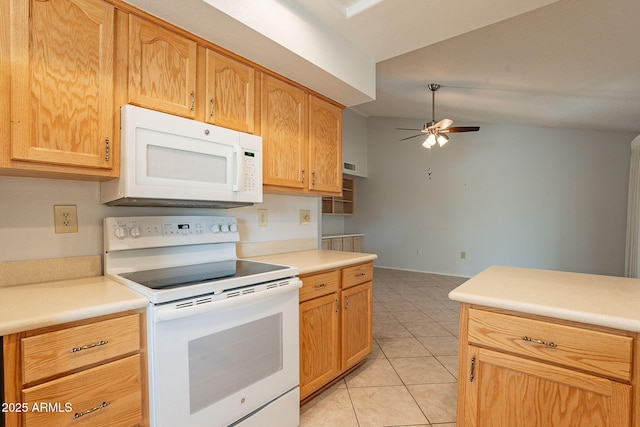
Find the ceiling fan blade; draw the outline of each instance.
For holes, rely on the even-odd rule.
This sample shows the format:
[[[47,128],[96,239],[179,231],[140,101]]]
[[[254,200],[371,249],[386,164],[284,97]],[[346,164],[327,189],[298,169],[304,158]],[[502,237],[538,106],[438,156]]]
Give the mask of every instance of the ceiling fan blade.
[[[396,130],[401,130],[418,131],[422,131],[423,129],[407,128],[396,128]]]
[[[441,130],[442,133],[453,133],[468,132],[472,132],[477,131],[481,128],[478,126],[462,126],[458,127],[453,127]]]
[[[449,119],[443,119],[435,124],[433,127],[443,130],[448,128],[453,124],[453,120]]]
[[[420,133],[422,134],[419,134],[408,137],[401,139],[399,140],[402,141],[410,139],[421,136],[425,137],[424,136],[424,134]]]

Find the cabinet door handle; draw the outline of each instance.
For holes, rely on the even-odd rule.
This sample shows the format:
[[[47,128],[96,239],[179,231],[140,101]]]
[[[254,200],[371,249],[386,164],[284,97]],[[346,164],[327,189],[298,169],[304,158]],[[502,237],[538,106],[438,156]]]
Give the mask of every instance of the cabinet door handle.
[[[323,284],[315,285],[315,288],[318,289],[324,288],[328,285],[325,283],[321,283]]]
[[[347,296],[345,296],[345,307],[344,307],[346,311],[349,307],[349,297]]]
[[[531,338],[526,336],[525,336],[521,338],[522,340],[530,342],[547,346],[551,347],[553,348],[558,346],[555,343]]]
[[[211,98],[210,102],[211,106],[210,118],[211,117],[215,116],[214,115],[214,110],[215,106],[214,108],[215,103],[214,98]]]
[[[305,182],[305,170],[302,170],[301,173],[301,181],[303,185]]]
[[[475,357],[473,357],[471,358],[470,367],[470,376],[469,378],[470,382],[473,382],[474,378],[475,362]]]
[[[315,171],[313,172],[312,173],[312,185],[315,186],[316,182],[316,175]]]
[[[357,277],[362,277],[366,276],[366,273],[360,273],[355,276]]]
[[[71,348],[70,353],[76,353],[85,350],[105,345],[109,342],[108,341],[102,340],[101,341],[91,344],[80,347]]]
[[[109,161],[110,159],[110,143],[108,135],[105,139],[105,161]]]
[[[339,313],[339,299],[336,298],[335,301],[336,305],[336,309],[335,312],[338,313]]]
[[[94,412],[104,408],[110,405],[110,403],[108,402],[103,402],[103,403],[95,407],[79,413],[75,413],[75,414],[72,419],[75,420]]]
[[[195,92],[193,91],[191,91],[191,111],[194,111],[195,107]]]

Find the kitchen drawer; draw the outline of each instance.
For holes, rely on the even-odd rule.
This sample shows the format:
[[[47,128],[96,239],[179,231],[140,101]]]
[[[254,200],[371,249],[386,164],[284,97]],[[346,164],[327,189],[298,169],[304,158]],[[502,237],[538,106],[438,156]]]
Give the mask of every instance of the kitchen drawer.
[[[142,421],[142,407],[140,355],[137,354],[123,359],[70,375],[23,390],[24,401],[29,409],[25,416],[26,426],[51,426],[132,426]]]
[[[626,381],[631,381],[633,337],[562,324],[470,308],[468,330],[469,343],[501,350],[601,375]]]
[[[362,283],[373,280],[373,263],[369,262],[367,263],[361,264],[350,267],[344,268],[342,271],[342,285],[343,289]]]
[[[303,285],[299,292],[299,300],[304,301],[324,295],[338,291],[340,286],[340,270],[335,270],[333,271],[325,272],[317,274],[300,277],[303,283]]]
[[[140,350],[140,314],[133,314],[125,316],[99,321],[95,321],[91,323],[26,337],[21,340],[23,355],[23,384],[29,384],[39,380],[75,370],[117,357],[136,352]]]

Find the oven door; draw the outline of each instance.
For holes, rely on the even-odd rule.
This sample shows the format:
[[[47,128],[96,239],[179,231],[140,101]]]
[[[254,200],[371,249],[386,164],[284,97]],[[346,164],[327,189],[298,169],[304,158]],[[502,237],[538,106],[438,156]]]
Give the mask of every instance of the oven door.
[[[299,415],[298,387],[299,381],[299,333],[298,288],[302,285],[298,279],[292,279],[288,285],[211,302],[178,301],[187,308],[176,308],[178,303],[151,307],[149,320],[150,368],[149,372],[151,425],[161,427],[191,426],[264,425],[294,427],[298,425]]]

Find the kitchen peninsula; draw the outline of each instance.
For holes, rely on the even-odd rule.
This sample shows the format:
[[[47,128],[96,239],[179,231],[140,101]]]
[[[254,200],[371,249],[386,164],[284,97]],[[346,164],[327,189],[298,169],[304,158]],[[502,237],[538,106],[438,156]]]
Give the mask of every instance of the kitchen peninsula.
[[[640,425],[640,394],[637,389],[640,384],[640,309],[640,280],[626,278],[498,266],[492,266],[449,293],[450,299],[461,302],[457,426],[510,426],[539,426],[588,425],[618,427]]]

